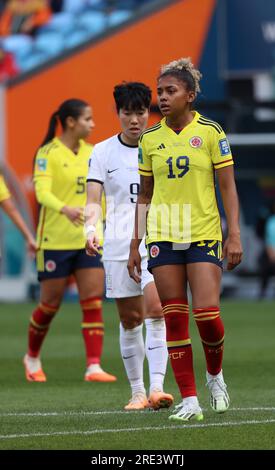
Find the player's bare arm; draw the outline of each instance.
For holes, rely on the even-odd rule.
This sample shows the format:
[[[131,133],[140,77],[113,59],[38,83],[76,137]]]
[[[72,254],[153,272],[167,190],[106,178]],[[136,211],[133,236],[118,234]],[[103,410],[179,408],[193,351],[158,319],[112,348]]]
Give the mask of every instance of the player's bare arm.
[[[28,251],[30,255],[34,257],[36,253],[37,249],[37,245],[35,239],[26,224],[21,215],[16,208],[11,198],[7,198],[0,203],[1,207],[19,229],[23,235],[27,243]]]
[[[95,256],[99,251],[99,239],[96,232],[96,225],[101,213],[102,184],[95,182],[87,182],[87,198],[85,210],[84,212],[85,216],[85,234],[87,239],[86,244],[86,253],[91,256]]]
[[[139,246],[144,235],[146,230],[146,221],[147,213],[149,209],[153,193],[154,185],[154,180],[153,176],[145,176],[140,175],[140,188],[136,206],[135,217],[135,221],[134,232],[132,240],[130,246],[130,251],[127,268],[128,268],[129,276],[138,283],[140,282],[141,266],[141,258],[139,252]]]
[[[223,258],[227,258],[227,269],[230,270],[234,269],[241,261],[243,251],[240,237],[239,216],[239,205],[234,176],[233,165],[217,170],[217,174],[223,203],[227,221],[228,229],[228,235],[223,248]]]

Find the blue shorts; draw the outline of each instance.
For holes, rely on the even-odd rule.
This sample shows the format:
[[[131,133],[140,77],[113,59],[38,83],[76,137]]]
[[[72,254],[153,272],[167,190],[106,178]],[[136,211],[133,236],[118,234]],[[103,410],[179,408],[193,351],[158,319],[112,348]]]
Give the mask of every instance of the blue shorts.
[[[220,241],[212,240],[208,240],[204,241],[194,242],[184,248],[184,245],[170,242],[155,242],[148,244],[147,248],[148,252],[148,269],[151,273],[152,268],[164,265],[169,265],[180,264],[184,265],[192,263],[204,262],[213,263],[222,268],[222,262],[221,258],[222,250],[222,244]]]
[[[38,275],[38,280],[42,281],[47,279],[62,278],[68,277],[76,271],[76,270],[86,268],[103,268],[103,264],[101,260],[101,255],[99,254],[94,257],[88,256],[85,251],[85,249],[80,249],[76,250],[39,250],[37,253],[36,259]]]

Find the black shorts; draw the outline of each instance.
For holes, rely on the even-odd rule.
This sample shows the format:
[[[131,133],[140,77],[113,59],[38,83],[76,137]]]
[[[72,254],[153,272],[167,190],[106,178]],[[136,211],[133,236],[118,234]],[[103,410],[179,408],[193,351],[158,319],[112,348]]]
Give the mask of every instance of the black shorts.
[[[38,280],[41,281],[48,279],[61,278],[68,277],[76,271],[76,270],[86,268],[103,268],[100,254],[93,257],[86,254],[85,249],[79,249],[77,250],[39,250],[36,257],[38,276]]]
[[[157,242],[149,243],[147,247],[148,255],[148,269],[150,273],[153,267],[165,265],[184,264],[182,265],[193,263],[204,262],[213,263],[222,268],[222,262],[221,258],[222,250],[222,245],[220,241],[212,240],[206,240],[192,243],[190,244],[186,244],[186,250],[184,245],[170,242]]]

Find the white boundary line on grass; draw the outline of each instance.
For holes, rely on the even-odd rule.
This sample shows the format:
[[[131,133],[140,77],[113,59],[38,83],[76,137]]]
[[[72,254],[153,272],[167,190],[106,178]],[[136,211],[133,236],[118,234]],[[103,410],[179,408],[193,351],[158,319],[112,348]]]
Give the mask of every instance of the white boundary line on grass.
[[[159,414],[149,410],[140,411],[142,410],[134,411],[129,411],[129,412],[121,410],[103,410],[101,411],[74,411],[52,412],[17,412],[8,412],[0,413],[0,417],[18,417],[22,416],[31,417],[39,417],[62,416],[77,416],[100,415],[98,416],[104,415],[121,414],[125,415],[140,414],[149,414],[147,413]],[[232,411],[275,411],[275,407],[237,407],[235,408],[231,408],[226,412],[228,413]],[[162,410],[161,413],[170,411],[168,410]],[[207,411],[204,407],[202,411]]]
[[[0,440],[11,439],[39,437],[68,436],[66,435],[88,435],[110,433],[126,432],[153,431],[163,431],[178,429],[202,428],[217,427],[224,427],[248,425],[265,424],[270,424],[275,423],[275,418],[270,420],[257,420],[234,422],[235,421],[229,422],[231,421],[220,423],[192,424],[186,424],[170,426],[152,426],[131,428],[111,429],[96,429],[88,431],[63,431],[48,433],[40,433],[20,434],[0,435]]]

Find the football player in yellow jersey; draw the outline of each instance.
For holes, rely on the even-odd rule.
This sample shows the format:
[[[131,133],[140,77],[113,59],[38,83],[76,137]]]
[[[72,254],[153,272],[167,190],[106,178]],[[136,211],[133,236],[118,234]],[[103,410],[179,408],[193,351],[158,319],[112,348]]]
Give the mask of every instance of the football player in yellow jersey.
[[[188,329],[188,316],[187,283],[191,288],[193,312],[205,352],[207,368],[206,375],[212,409],[219,413],[226,411],[229,406],[229,398],[222,371],[224,328],[220,315],[219,298],[223,259],[227,257],[227,268],[232,269],[240,263],[242,255],[239,224],[239,208],[233,170],[233,161],[228,141],[221,127],[216,123],[190,109],[200,89],[199,82],[201,75],[188,58],[175,61],[162,67],[158,80],[158,104],[164,117],[161,122],[146,130],[141,137],[139,152],[140,192],[138,197],[135,230],[135,237],[132,241],[128,267],[130,276],[138,282],[140,270],[140,259],[138,248],[144,229],[147,208],[151,203],[147,221],[148,268],[153,274],[162,304],[167,330],[167,342],[170,360],[183,401],[176,408],[170,419],[177,421],[200,420],[204,418],[198,401],[194,376],[191,342]],[[218,180],[228,225],[228,235],[222,251],[220,220],[215,194],[215,172]]]
[[[11,195],[6,185],[0,169],[0,206],[3,210],[15,224],[21,232],[26,240],[29,253],[34,256],[36,252],[37,246],[36,242],[32,234],[12,200]]]
[[[41,366],[40,353],[42,343],[48,331],[51,322],[59,308],[70,276],[73,274],[78,288],[80,303],[83,315],[82,329],[86,352],[87,368],[85,375],[85,381],[113,382],[117,378],[102,370],[100,364],[103,342],[104,326],[102,316],[102,299],[104,288],[104,273],[100,254],[92,258],[85,253],[85,239],[83,231],[83,212],[86,199],[86,178],[91,150],[91,146],[84,141],[94,127],[91,108],[86,102],[78,99],[69,99],[61,104],[58,110],[51,117],[47,134],[35,158],[34,173],[34,181],[36,197],[41,206],[37,237],[38,248],[37,259],[38,280],[40,281],[40,302],[31,317],[28,336],[28,351],[24,358],[25,371],[27,380],[45,382],[46,376]],[[59,121],[63,130],[59,137],[55,137],[56,128]]]

